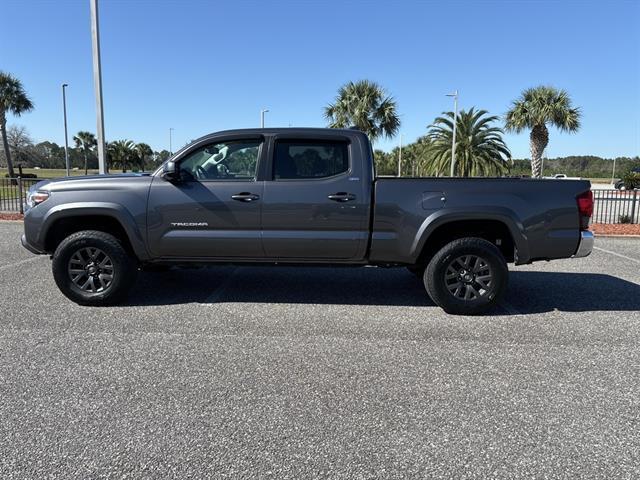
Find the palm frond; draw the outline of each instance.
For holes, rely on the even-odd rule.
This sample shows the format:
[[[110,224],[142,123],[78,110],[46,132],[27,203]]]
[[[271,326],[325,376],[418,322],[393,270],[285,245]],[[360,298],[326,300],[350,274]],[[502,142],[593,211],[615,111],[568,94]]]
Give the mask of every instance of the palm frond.
[[[462,176],[474,176],[501,175],[511,166],[511,154],[502,137],[502,130],[492,124],[497,121],[499,117],[488,115],[486,110],[476,110],[472,108],[467,111],[463,110],[459,113],[456,125],[456,154],[455,174]],[[430,151],[430,161],[426,169],[427,174],[442,176],[450,171],[453,139],[453,130],[454,112],[443,112],[442,116],[436,118],[429,127],[427,137],[431,142]]]
[[[391,96],[387,96],[383,88],[376,83],[368,80],[360,80],[355,82],[351,81],[341,86],[333,103],[328,104],[324,109],[324,116],[330,128],[344,128],[354,126],[368,135],[371,141],[384,137],[390,138],[398,133],[401,122],[397,112],[397,103]]]
[[[16,116],[18,116],[33,109],[33,103],[26,93],[19,79],[8,73],[0,71],[0,113],[4,119],[5,112],[9,112]]]

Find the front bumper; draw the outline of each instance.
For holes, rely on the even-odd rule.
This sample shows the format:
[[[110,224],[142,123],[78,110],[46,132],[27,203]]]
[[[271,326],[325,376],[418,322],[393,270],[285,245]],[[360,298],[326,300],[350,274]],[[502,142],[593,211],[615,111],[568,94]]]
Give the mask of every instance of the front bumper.
[[[593,232],[589,231],[581,231],[581,238],[576,252],[573,256],[573,258],[579,258],[588,256],[592,252],[594,244],[594,236]]]
[[[26,236],[24,233],[21,237],[21,245],[32,253],[37,254],[43,254],[46,253],[38,249],[32,245],[27,241]]]

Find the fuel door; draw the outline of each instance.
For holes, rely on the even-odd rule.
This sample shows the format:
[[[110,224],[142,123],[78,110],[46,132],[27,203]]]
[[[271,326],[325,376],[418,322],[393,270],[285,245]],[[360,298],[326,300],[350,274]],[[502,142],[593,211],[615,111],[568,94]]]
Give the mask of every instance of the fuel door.
[[[423,210],[432,211],[438,210],[444,207],[446,200],[444,192],[431,192],[423,192],[422,197],[422,206]]]

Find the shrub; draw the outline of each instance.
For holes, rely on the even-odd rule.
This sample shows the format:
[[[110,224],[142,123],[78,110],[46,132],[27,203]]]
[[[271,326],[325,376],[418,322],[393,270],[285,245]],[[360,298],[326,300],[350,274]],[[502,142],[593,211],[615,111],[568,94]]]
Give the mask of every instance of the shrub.
[[[24,179],[29,178],[38,178],[37,175],[38,174],[28,173],[23,173],[22,175],[18,174],[17,173],[16,177],[20,177]],[[4,175],[6,177],[4,178],[9,178],[9,174],[8,173]]]
[[[623,214],[619,215],[619,223],[624,224],[630,224],[631,222],[631,216],[626,214]]]
[[[640,173],[636,173],[631,171],[627,173],[623,176],[623,179],[625,187],[625,188],[629,190],[629,189],[640,188]]]

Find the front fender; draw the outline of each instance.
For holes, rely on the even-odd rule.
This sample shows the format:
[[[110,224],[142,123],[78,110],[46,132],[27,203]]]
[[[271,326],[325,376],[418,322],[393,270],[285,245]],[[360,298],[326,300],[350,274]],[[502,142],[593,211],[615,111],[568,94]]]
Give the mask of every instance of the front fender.
[[[54,206],[45,213],[38,233],[37,244],[44,247],[46,238],[49,230],[54,223],[63,218],[98,215],[111,217],[118,221],[125,231],[136,256],[142,260],[147,260],[150,256],[146,248],[143,236],[134,218],[128,210],[120,204],[111,202],[76,202],[74,203],[66,203]]]
[[[411,247],[410,256],[414,261],[417,259],[433,232],[440,227],[448,223],[460,221],[483,220],[489,220],[498,221],[506,225],[512,237],[518,252],[518,258],[517,263],[525,263],[529,260],[530,256],[527,239],[524,227],[513,211],[507,208],[501,207],[494,207],[476,212],[470,212],[468,208],[463,209],[445,208],[436,211],[424,219],[417,232]]]

